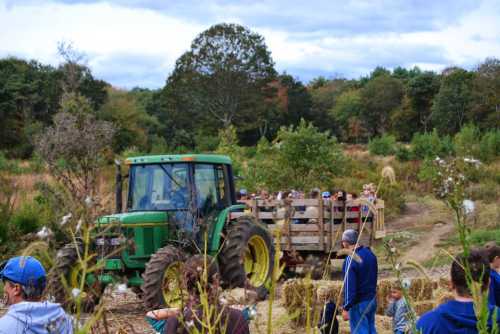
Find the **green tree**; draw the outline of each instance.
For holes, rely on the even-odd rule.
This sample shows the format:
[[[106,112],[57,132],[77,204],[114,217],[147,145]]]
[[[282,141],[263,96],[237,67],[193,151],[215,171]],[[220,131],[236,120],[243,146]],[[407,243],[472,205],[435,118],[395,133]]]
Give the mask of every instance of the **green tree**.
[[[321,132],[310,123],[302,120],[298,127],[284,127],[280,130],[276,139],[277,151],[274,167],[274,179],[276,186],[284,188],[307,189],[312,185],[326,182],[336,176],[342,175],[345,171],[345,158],[335,138],[330,136],[328,132]]]
[[[468,120],[469,121],[477,124],[480,129],[496,129],[500,128],[500,60],[495,58],[488,58],[483,63],[478,66],[473,82],[473,103]]]
[[[362,112],[362,118],[365,128],[367,129],[370,136],[375,136],[384,134],[389,128],[389,122],[391,115],[401,104],[404,93],[404,89],[402,84],[399,80],[386,75],[377,75],[374,79],[370,80],[361,90],[361,100],[363,105]]]
[[[335,120],[336,125],[338,129],[338,132],[343,140],[358,142],[366,135],[366,131],[363,127],[360,119],[363,107],[361,99],[360,91],[355,89],[343,92],[338,98],[334,107],[329,111]]]
[[[107,93],[108,97],[107,101],[102,107],[98,113],[99,118],[113,123],[115,130],[112,146],[114,151],[118,153],[127,148],[134,147],[145,152],[148,147],[148,141],[150,133],[149,130],[155,127],[157,122],[156,118],[147,114],[144,108],[141,108],[135,93],[109,88]]]
[[[196,118],[191,118],[203,123],[215,130],[221,127],[237,126],[238,131],[258,130],[260,122],[266,114],[269,107],[269,98],[274,96],[275,90],[269,85],[276,77],[273,61],[262,36],[236,24],[228,24],[222,23],[211,27],[197,36],[191,44],[191,49],[185,53],[177,60],[175,68],[167,83],[169,87],[172,108],[186,110]],[[176,113],[182,112],[176,109]]]
[[[283,119],[280,125],[298,125],[303,118],[309,121],[311,117],[312,99],[311,95],[302,82],[285,73],[279,76],[280,88],[281,86],[284,90],[282,97],[279,90],[278,93],[278,97],[280,100],[284,114]]]
[[[397,108],[391,115],[391,133],[395,134],[399,140],[404,141],[409,141],[414,133],[418,132],[418,125],[417,116],[413,108],[412,109],[411,101],[407,94],[405,94],[402,100],[401,106]]]
[[[50,123],[52,116],[57,110],[61,92],[58,83],[58,76],[54,68],[43,65],[35,61],[27,61],[15,58],[0,59],[0,150],[6,150],[9,156],[26,158],[30,156],[33,149],[31,137],[41,127]]]
[[[312,121],[314,125],[322,131],[330,131],[336,134],[339,133],[339,129],[336,125],[331,110],[335,105],[338,97],[345,91],[350,89],[354,86],[353,82],[345,79],[333,79],[324,84],[320,85],[315,88],[315,85],[308,87],[312,98],[312,107],[310,116],[308,120]]]
[[[67,93],[78,93],[86,97],[94,110],[98,110],[100,106],[104,104],[107,98],[107,89],[108,84],[104,81],[93,78],[91,71],[85,63],[85,54],[76,49],[72,43],[60,42],[58,45],[58,54],[63,59],[63,63],[59,65],[58,70],[60,73],[60,83],[64,92]]]
[[[414,76],[408,83],[407,93],[410,102],[412,111],[415,116],[408,120],[411,122],[417,122],[417,131],[428,132],[430,123],[432,103],[435,95],[439,92],[440,84],[439,76],[433,72],[427,71]]]
[[[467,119],[467,114],[471,108],[472,98],[472,85],[474,74],[462,69],[449,69],[444,72],[439,92],[435,97],[432,109],[432,120],[434,125],[441,134],[453,134],[459,131],[465,123]]]

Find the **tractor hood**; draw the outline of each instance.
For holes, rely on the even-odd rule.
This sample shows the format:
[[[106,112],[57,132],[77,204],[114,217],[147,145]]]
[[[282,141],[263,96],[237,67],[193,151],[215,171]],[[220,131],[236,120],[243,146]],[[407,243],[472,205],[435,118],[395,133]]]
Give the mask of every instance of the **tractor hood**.
[[[166,223],[168,216],[167,212],[161,211],[142,211],[140,212],[133,212],[116,214],[104,216],[98,218],[98,224],[105,225],[106,224],[119,222],[124,225],[140,225],[149,224]]]

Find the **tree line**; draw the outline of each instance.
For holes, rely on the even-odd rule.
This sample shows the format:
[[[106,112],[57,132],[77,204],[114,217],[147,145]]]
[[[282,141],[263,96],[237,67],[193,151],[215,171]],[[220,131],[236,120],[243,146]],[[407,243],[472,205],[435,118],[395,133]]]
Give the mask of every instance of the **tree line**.
[[[167,77],[164,87],[154,90],[143,88],[120,90],[94,76],[81,55],[69,45],[60,44],[59,52],[63,61],[56,67],[12,57],[0,59],[0,150],[10,157],[29,158],[33,153],[37,135],[54,125],[55,115],[62,112],[84,111],[96,120],[111,123],[113,130],[111,149],[115,154],[126,151],[159,153],[189,151],[213,151],[219,146],[219,129],[235,128],[238,143],[252,147],[263,137],[269,140],[275,140],[281,128],[299,125],[302,119],[343,142],[362,143],[383,135],[392,135],[399,141],[409,141],[418,133],[429,133],[436,129],[440,136],[457,134],[466,124],[473,123],[481,132],[500,128],[500,59],[488,58],[471,70],[455,67],[448,67],[440,73],[422,70],[418,67],[387,69],[378,66],[367,76],[355,79],[317,77],[306,85],[289,73],[277,73],[274,62],[262,36],[240,25],[223,23],[213,26],[199,34],[193,41],[189,50],[179,57],[172,72]]]

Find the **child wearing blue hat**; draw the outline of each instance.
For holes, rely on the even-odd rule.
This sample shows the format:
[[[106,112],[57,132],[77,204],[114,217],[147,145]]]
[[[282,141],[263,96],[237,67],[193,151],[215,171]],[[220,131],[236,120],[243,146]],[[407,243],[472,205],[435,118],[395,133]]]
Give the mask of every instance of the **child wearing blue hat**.
[[[72,323],[71,319],[64,311],[59,304],[51,303],[46,301],[42,302],[41,300],[46,284],[46,273],[41,263],[33,257],[29,256],[20,256],[9,259],[4,265],[0,273],[0,278],[4,284],[4,299],[6,304],[9,308],[6,314],[0,318],[0,334],[19,334],[24,333],[41,334],[52,333],[69,334],[73,333]]]

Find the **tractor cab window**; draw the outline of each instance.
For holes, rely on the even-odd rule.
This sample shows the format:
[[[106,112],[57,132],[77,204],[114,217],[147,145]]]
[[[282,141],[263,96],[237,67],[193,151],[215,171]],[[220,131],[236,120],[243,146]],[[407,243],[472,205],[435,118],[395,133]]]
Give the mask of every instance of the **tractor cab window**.
[[[197,207],[202,214],[206,214],[215,209],[227,206],[227,195],[228,193],[226,185],[224,170],[222,165],[204,164],[196,164],[194,176],[196,189]]]
[[[187,209],[189,200],[188,179],[188,165],[183,163],[181,164],[166,164],[136,165],[131,167],[130,174],[130,187],[129,210],[132,211],[155,210],[170,210]]]

